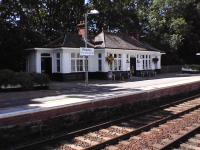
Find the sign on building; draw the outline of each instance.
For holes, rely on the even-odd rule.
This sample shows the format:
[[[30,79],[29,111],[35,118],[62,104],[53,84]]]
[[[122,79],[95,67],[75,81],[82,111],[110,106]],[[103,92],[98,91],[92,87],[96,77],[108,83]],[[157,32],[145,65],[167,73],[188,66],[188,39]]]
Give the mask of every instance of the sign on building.
[[[80,47],[80,56],[89,56],[94,55],[94,48],[88,48]]]

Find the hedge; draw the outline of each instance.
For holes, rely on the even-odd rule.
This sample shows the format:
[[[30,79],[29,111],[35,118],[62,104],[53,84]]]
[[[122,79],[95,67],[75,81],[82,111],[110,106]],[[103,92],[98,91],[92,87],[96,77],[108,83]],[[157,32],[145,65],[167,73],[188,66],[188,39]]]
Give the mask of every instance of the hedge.
[[[200,65],[184,65],[183,67],[188,69],[197,70],[195,71],[200,71]]]
[[[6,69],[4,70],[0,70],[0,88],[4,87],[5,88],[9,86],[11,87],[15,87],[17,86],[24,89],[33,89],[35,87],[47,87],[50,81],[49,77],[47,75],[43,74],[33,73],[19,72],[15,72],[11,70]]]

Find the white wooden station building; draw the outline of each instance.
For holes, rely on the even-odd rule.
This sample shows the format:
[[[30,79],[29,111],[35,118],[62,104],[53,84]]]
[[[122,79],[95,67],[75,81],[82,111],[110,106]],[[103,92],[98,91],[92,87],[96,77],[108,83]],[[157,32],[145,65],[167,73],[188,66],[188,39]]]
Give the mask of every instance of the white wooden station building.
[[[139,76],[152,73],[161,69],[161,57],[162,53],[158,50],[147,44],[141,42],[135,38],[125,34],[121,34],[111,33],[103,31],[96,36],[91,41],[93,42],[88,42],[88,47],[94,48],[94,55],[89,57],[87,63],[84,56],[80,56],[80,47],[84,47],[84,30],[79,29],[79,34],[65,34],[65,35],[43,47],[37,48],[32,48],[26,49],[27,55],[27,71],[30,72],[43,73],[47,73],[55,79],[70,80],[83,79],[84,77],[85,68],[88,68],[89,76],[91,78],[102,79],[106,79],[110,71],[117,78],[115,79],[128,78],[131,76]]]

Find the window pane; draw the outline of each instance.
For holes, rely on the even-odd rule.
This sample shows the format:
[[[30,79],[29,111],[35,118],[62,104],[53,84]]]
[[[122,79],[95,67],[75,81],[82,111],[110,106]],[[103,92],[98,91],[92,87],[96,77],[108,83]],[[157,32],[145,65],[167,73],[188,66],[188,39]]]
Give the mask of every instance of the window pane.
[[[121,58],[121,54],[120,55],[119,53],[118,58]]]
[[[80,60],[80,71],[83,71],[83,60]]]
[[[56,53],[56,58],[59,59],[60,59],[60,53]]]
[[[75,53],[71,53],[71,58],[75,58]]]
[[[101,71],[102,71],[102,61],[100,60],[98,60],[98,70]]]
[[[121,60],[118,60],[118,70],[121,70],[121,65],[122,67],[121,63],[122,65]]]
[[[146,59],[146,69],[148,69],[148,61]]]
[[[145,61],[143,59],[143,69],[145,69]]]
[[[102,54],[100,52],[98,55],[98,58],[102,58]]]
[[[57,59],[56,63],[57,61],[57,72],[60,72],[60,59]]]
[[[117,70],[117,60],[114,60],[114,70]]]
[[[151,68],[151,60],[149,60],[149,68]]]
[[[75,69],[75,60],[71,60],[71,68],[72,72],[73,72],[77,71]]]
[[[110,70],[113,70],[113,64],[108,65],[110,66]]]

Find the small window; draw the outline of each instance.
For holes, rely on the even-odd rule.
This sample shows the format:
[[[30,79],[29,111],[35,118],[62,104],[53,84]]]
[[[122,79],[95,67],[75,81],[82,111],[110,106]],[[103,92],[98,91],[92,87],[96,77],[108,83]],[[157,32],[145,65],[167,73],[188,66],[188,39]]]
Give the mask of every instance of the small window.
[[[114,58],[117,58],[117,54],[114,54]]]
[[[98,71],[102,71],[102,60],[100,58],[98,61]]]
[[[121,54],[118,54],[118,58],[121,58]]]

